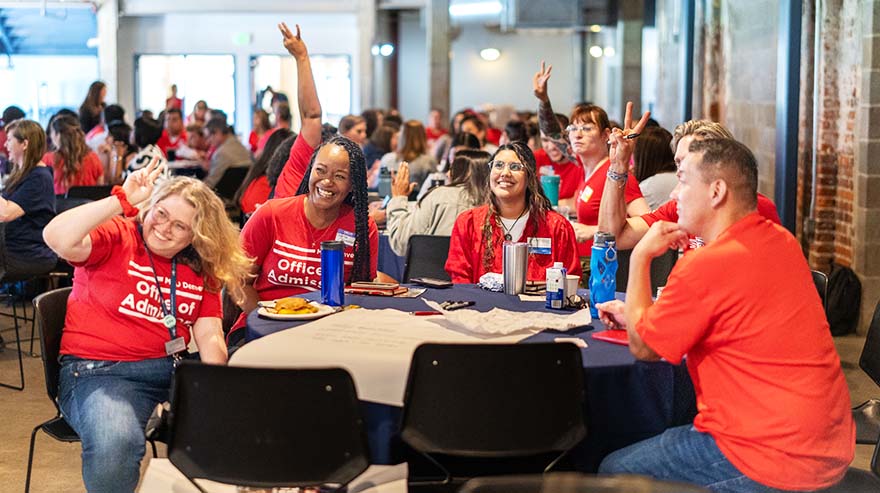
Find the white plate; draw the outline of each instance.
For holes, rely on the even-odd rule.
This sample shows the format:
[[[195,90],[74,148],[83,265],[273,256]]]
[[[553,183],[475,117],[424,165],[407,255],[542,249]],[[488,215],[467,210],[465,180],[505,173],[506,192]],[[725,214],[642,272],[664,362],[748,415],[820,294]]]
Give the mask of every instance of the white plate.
[[[258,312],[260,316],[277,320],[311,320],[323,317],[330,314],[334,313],[338,310],[334,307],[313,301],[310,302],[310,304],[319,310],[313,313],[297,314],[283,314],[273,313],[268,310],[266,305],[274,306],[274,302],[260,302]]]

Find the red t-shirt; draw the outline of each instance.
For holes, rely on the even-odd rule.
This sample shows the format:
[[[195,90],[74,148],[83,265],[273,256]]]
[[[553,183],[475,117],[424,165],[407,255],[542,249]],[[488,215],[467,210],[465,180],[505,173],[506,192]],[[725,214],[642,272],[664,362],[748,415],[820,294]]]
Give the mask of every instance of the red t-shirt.
[[[281,174],[276,185],[275,198],[281,198],[295,195],[304,176],[315,149],[308,144],[301,132],[296,138],[290,152],[288,160],[285,164]]]
[[[646,222],[649,227],[653,224],[658,221],[678,222],[677,200],[669,200],[652,212],[642,215],[641,218]],[[774,203],[769,198],[759,193],[757,195],[757,212],[763,217],[781,225],[781,221],[779,217]],[[689,236],[690,240],[685,250],[691,249],[692,245],[697,245],[702,243],[696,241],[696,237]]]
[[[447,130],[430,127],[425,127],[426,136],[427,140],[432,141],[437,139],[448,133]]]
[[[169,332],[162,322],[163,316],[150,260],[135,222],[117,216],[90,232],[92,247],[88,260],[74,264],[75,268],[72,291],[69,299],[60,352],[88,359],[115,361],[134,361],[165,357],[165,343],[170,340]],[[197,319],[205,317],[222,318],[220,293],[206,292],[204,278],[191,270],[188,266],[177,263],[177,333],[189,342],[193,325]],[[164,298],[168,303],[171,268],[171,260],[154,254],[152,258],[161,283]]]
[[[279,127],[273,127],[265,132],[258,138],[256,138],[253,147],[253,153],[261,153],[264,148],[268,142],[268,140],[271,136]],[[255,138],[257,134],[253,134]]]
[[[57,153],[49,152],[44,155],[43,162],[53,168],[54,180],[54,190],[56,194],[65,194],[69,188],[76,186],[95,186],[103,175],[104,171],[103,166],[98,155],[90,150],[82,160],[80,170],[68,183],[64,184],[63,171],[63,160]]]
[[[660,299],[645,311],[635,328],[646,344],[662,357],[676,365],[686,354],[688,369],[696,392],[698,413],[693,424],[697,430],[711,434],[725,457],[749,478],[773,488],[789,490],[813,490],[831,486],[843,476],[854,455],[855,427],[851,416],[849,392],[820,300],[798,241],[788,231],[753,212],[730,227],[709,244],[684,256],[674,267]]]
[[[587,225],[598,225],[599,210],[611,159],[605,158],[585,181],[582,180],[576,192],[577,198],[576,203],[577,219],[579,223]],[[624,192],[626,204],[643,197],[637,181],[631,172],[628,176]],[[585,242],[578,244],[578,251],[580,256],[586,257],[591,255],[591,248],[594,240],[591,238]]]
[[[241,235],[243,246],[248,255],[254,258],[259,270],[254,286],[261,300],[270,300],[317,290],[321,287],[320,246],[321,241],[341,240],[346,242],[344,254],[344,279],[348,282],[354,258],[355,222],[354,212],[350,205],[342,205],[337,220],[324,229],[315,229],[305,216],[304,203],[306,194],[282,199],[274,199],[259,207],[245,225]],[[376,278],[378,254],[378,230],[374,221],[369,218],[370,278]]]
[[[267,176],[263,175],[252,181],[245,190],[240,199],[240,205],[243,213],[250,214],[254,212],[259,204],[265,203],[268,199],[271,189],[269,185]]]
[[[567,199],[575,196],[578,189],[584,181],[584,171],[581,165],[567,161],[559,163],[553,162],[542,148],[534,152],[539,175],[550,174],[560,176],[560,182],[559,199]]]
[[[493,221],[491,243],[494,250],[494,256],[491,269],[485,270],[483,260],[486,244],[482,237],[482,228],[489,210],[488,204],[465,211],[457,218],[451,235],[450,248],[445,267],[454,283],[477,283],[480,277],[487,272],[502,273],[504,234],[501,227]],[[581,268],[576,249],[575,234],[570,222],[559,214],[552,210],[546,212],[545,220],[539,221],[530,216],[522,235],[517,241],[529,243],[527,279],[541,281],[546,280],[546,269],[552,267],[554,262],[562,262],[569,274],[581,275]],[[545,253],[540,250],[541,246],[547,247],[550,253]]]
[[[156,145],[158,147],[162,150],[163,154],[168,155],[168,150],[170,149],[177,150],[182,145],[186,144],[188,140],[187,132],[183,129],[177,137],[171,137],[166,129],[163,129],[161,136]]]

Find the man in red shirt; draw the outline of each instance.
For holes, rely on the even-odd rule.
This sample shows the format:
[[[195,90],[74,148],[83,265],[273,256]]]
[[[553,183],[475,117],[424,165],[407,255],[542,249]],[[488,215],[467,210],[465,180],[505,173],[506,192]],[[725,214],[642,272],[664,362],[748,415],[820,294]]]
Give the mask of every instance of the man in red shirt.
[[[180,147],[185,146],[188,140],[187,132],[184,128],[182,112],[176,108],[166,109],[164,120],[164,128],[161,136],[156,145],[158,146],[170,161],[176,160],[176,152]],[[169,151],[173,151],[174,156],[169,155]]]
[[[599,230],[612,233],[617,240],[616,244],[619,250],[631,250],[647,232],[649,227],[657,221],[665,221],[674,222],[678,221],[677,204],[674,199],[667,202],[656,210],[638,217],[627,217],[624,191],[614,181],[607,181],[604,186],[604,191],[599,212]],[[689,146],[693,141],[719,138],[734,139],[733,135],[721,124],[707,120],[692,120],[677,126],[674,131],[673,139],[671,143],[677,165],[687,155]],[[757,194],[757,210],[764,217],[776,223],[781,224],[775,205],[770,199],[763,195]],[[626,159],[612,162],[609,172],[625,176],[628,170],[620,167],[619,162],[630,161]],[[705,240],[700,238],[692,238],[685,247],[686,249],[704,244]],[[626,126],[630,127],[632,107],[630,102],[627,106]],[[628,148],[628,153],[632,153],[633,143]],[[626,148],[622,146],[625,153]]]
[[[600,473],[646,474],[660,479],[685,481],[728,492],[809,491],[831,487],[843,477],[854,454],[855,429],[850,410],[850,397],[824,313],[799,243],[788,231],[757,213],[757,163],[746,146],[729,138],[692,142],[687,156],[679,164],[678,183],[671,196],[677,201],[678,223],[657,221],[634,249],[631,257],[626,303],[614,301],[598,305],[603,322],[626,330],[632,354],[640,360],[665,360],[677,365],[684,357],[696,392],[698,414],[692,424],[669,429],[660,435],[611,453],[601,464]],[[650,283],[650,261],[670,248],[686,244],[689,233],[705,239],[705,247],[687,252],[674,267],[661,298],[652,303]]]

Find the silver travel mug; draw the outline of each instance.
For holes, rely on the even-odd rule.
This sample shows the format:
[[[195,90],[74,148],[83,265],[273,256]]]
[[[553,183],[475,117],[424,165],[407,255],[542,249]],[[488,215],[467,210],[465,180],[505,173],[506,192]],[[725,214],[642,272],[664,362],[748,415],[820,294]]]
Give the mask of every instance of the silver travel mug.
[[[503,245],[503,282],[505,294],[516,295],[524,292],[526,283],[528,260],[528,244],[523,242],[505,242]]]

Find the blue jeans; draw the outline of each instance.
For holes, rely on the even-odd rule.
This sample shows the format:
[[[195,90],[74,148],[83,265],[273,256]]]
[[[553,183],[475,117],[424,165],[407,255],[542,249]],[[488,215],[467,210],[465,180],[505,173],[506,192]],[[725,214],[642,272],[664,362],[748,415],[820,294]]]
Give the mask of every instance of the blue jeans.
[[[59,402],[63,415],[82,440],[82,467],[84,484],[89,492],[133,492],[139,480],[140,463],[145,451],[145,424],[156,404],[168,400],[174,368],[170,357],[132,362],[120,362],[87,360],[65,355],[61,360]]]
[[[765,486],[748,478],[729,462],[719,449],[711,435],[695,430],[691,424],[667,429],[664,433],[613,452],[604,459],[599,468],[599,474],[640,474],[663,480],[682,481],[706,487],[715,492],[737,492],[750,493],[779,492],[784,491]]]

